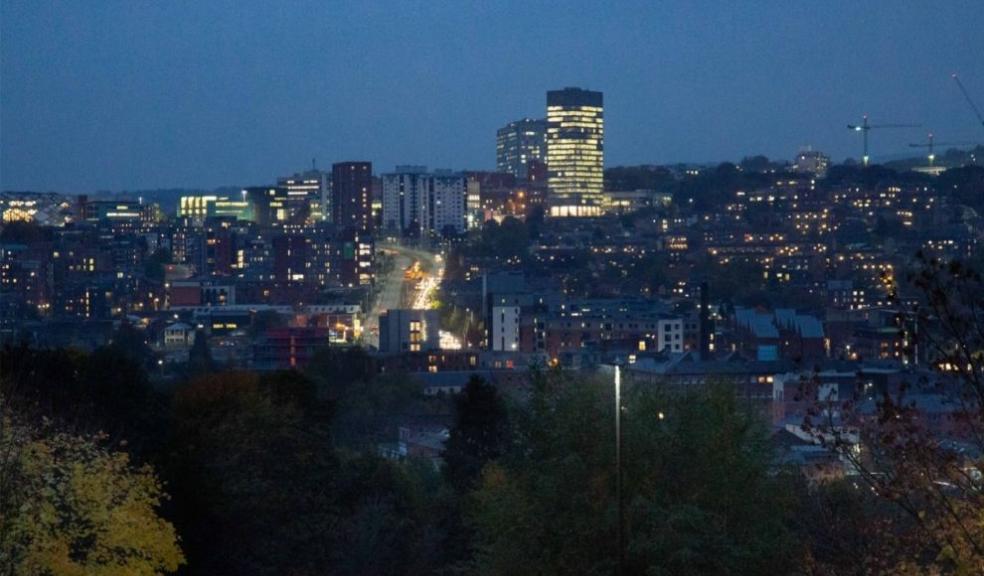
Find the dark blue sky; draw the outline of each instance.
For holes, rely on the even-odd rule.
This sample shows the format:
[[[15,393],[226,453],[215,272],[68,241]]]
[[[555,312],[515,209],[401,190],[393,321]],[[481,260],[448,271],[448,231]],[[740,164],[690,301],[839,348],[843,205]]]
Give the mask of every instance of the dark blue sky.
[[[874,121],[920,122],[943,140],[984,140],[984,135],[949,76],[956,70],[974,97],[984,106],[984,2],[616,2],[349,2],[158,2],[122,1],[44,2],[3,0],[0,21],[0,186],[5,189],[93,190],[265,183],[309,165],[314,156],[322,166],[343,159],[372,159],[378,173],[403,162],[464,169],[494,167],[494,129],[513,118],[544,115],[545,90],[574,84],[606,93],[606,165],[735,159],[754,152],[789,159],[800,145],[812,144],[839,159],[859,155],[860,140],[844,127],[868,111]],[[926,130],[872,132],[873,155],[906,152],[906,143],[922,139]]]

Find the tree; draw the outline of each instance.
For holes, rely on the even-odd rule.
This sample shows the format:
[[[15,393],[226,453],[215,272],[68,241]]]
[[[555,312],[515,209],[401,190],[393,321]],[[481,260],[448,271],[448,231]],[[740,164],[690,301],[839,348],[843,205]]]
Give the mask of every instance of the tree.
[[[605,189],[614,191],[655,190],[673,184],[673,173],[663,166],[643,166],[621,166],[605,169],[604,173]]]
[[[801,552],[787,525],[789,513],[782,476],[770,473],[771,454],[765,429],[758,417],[740,408],[732,390],[716,387],[672,394],[640,389],[627,391],[623,424],[624,495],[626,506],[626,574],[747,574],[788,573],[797,563]],[[477,532],[475,569],[477,574],[610,574],[616,563],[617,506],[614,482],[614,407],[610,383],[548,374],[537,378],[529,405],[515,412],[516,438],[507,454],[484,469],[470,517]]]
[[[99,436],[80,436],[57,431],[47,422],[37,427],[27,426],[4,406],[0,424],[0,574],[106,575],[157,574],[174,572],[185,562],[174,526],[159,516],[158,511],[167,495],[150,465],[134,467],[125,452],[109,450]]]
[[[350,386],[360,386],[375,376],[375,366],[373,360],[362,347],[323,347],[317,350],[305,372],[319,384],[321,395],[331,399],[336,400],[346,395]]]
[[[508,426],[506,405],[495,387],[477,375],[473,375],[463,390],[455,399],[455,419],[443,452],[443,475],[454,494],[453,498],[447,498],[442,521],[447,531],[442,549],[449,563],[460,566],[470,558],[470,545],[475,536],[474,528],[465,522],[464,507],[468,493],[474,489],[484,467],[504,454],[508,447]]]
[[[777,166],[771,162],[765,155],[757,155],[744,157],[740,163],[740,166],[743,171],[754,172],[767,172],[771,170],[775,170]]]
[[[629,278],[641,283],[651,293],[657,293],[666,280],[666,273],[670,263],[665,253],[649,253],[641,257],[637,260],[631,261],[627,264]]]
[[[955,202],[969,206],[979,211],[984,210],[984,167],[972,165],[952,168],[940,175],[937,184],[937,189],[946,192],[951,195]]]
[[[899,510],[889,502],[875,495],[865,483],[855,478],[845,478],[815,485],[802,481],[797,483],[796,488],[798,506],[793,521],[797,535],[802,539],[806,551],[802,573],[812,576],[868,576],[878,574],[896,574],[901,560],[913,556],[913,549],[906,549],[899,544],[907,540],[907,532],[900,529],[900,522],[905,522]]]
[[[138,329],[124,319],[114,332],[107,346],[111,351],[142,368],[146,368],[152,365],[156,358],[147,341],[144,331]]]
[[[175,398],[175,433],[169,470],[173,479],[178,524],[186,541],[190,574],[295,575],[340,574],[431,574],[443,563],[445,534],[441,524],[447,495],[439,474],[430,463],[385,461],[371,452],[335,451],[329,431],[331,415],[323,402],[313,398],[313,384],[296,371],[261,375],[243,372],[226,372],[200,377],[177,391]]]
[[[141,349],[139,345],[125,346],[115,339],[112,345],[100,347],[90,354],[60,349],[34,349],[24,345],[4,348],[0,354],[0,391],[38,418],[47,417],[82,431],[105,431],[115,442],[126,438],[130,455],[141,461],[146,448],[155,444],[162,431],[160,419],[163,405],[161,397],[152,389],[144,369],[133,352]]]
[[[930,389],[953,407],[940,428],[909,395],[927,385],[913,381],[895,389],[886,387],[869,392],[864,389],[857,397],[835,404],[819,401],[806,422],[854,467],[866,488],[890,506],[895,514],[877,535],[884,543],[877,556],[890,559],[884,571],[896,574],[950,573],[959,574],[984,574],[984,496],[978,471],[984,466],[984,340],[984,281],[980,273],[957,260],[945,262],[919,255],[919,270],[909,280],[921,298],[914,309],[897,302],[900,337],[911,345],[905,352],[915,354],[914,341],[937,372]]]
[[[138,356],[128,355],[124,346],[116,341],[113,345],[98,348],[87,358],[79,375],[82,392],[80,411],[74,423],[92,429],[105,431],[116,441],[125,439],[128,443],[130,454],[142,461],[147,452],[157,449],[163,439],[161,418],[167,401],[152,388],[143,364],[139,363]]]
[[[37,349],[22,343],[15,346],[5,345],[0,353],[0,393],[10,400],[18,400],[22,403],[36,406],[40,412],[50,417],[72,417],[80,408],[88,403],[81,386],[80,375],[85,368],[86,358],[84,354],[64,349]]]
[[[165,279],[165,265],[171,263],[171,254],[169,250],[165,248],[160,248],[146,258],[144,265],[144,274],[147,279],[158,282],[163,282]]]
[[[709,279],[709,287],[711,294],[720,295],[727,298],[734,303],[746,304],[748,300],[760,296],[763,285],[763,268],[752,259],[732,258],[728,263],[722,263],[709,255],[702,255],[694,265],[693,275]]]
[[[321,574],[334,556],[329,533],[337,520],[334,489],[338,467],[329,432],[330,416],[317,404],[309,404],[311,384],[304,384],[295,372],[263,378],[254,373],[227,372],[202,376],[176,391],[174,399],[174,427],[168,469],[175,496],[176,522],[185,538],[190,568],[197,574]]]
[[[474,248],[478,256],[506,259],[515,257],[519,258],[526,256],[530,241],[531,235],[526,223],[509,215],[499,223],[492,219],[484,223],[478,243]]]
[[[324,348],[315,355],[305,372],[316,384],[319,397],[331,401],[335,407],[337,416],[333,421],[333,432],[339,444],[352,448],[365,448],[374,449],[378,442],[391,440],[396,434],[396,421],[402,415],[432,413],[441,407],[440,399],[425,396],[421,382],[403,373],[395,372],[377,375],[375,362],[361,347]]]
[[[215,367],[208,344],[206,335],[202,329],[198,329],[195,333],[195,337],[192,347],[189,351],[188,370],[191,375],[203,375],[213,371]]]
[[[455,398],[455,421],[445,445],[443,454],[444,472],[450,483],[455,489],[462,493],[471,488],[485,464],[498,458],[505,452],[507,441],[507,420],[506,407],[495,386],[476,375],[472,375],[462,392]]]
[[[545,211],[544,207],[539,205],[532,208],[525,221],[530,239],[538,239],[545,219]]]
[[[450,494],[431,462],[415,460],[392,462],[371,454],[345,454],[340,470],[336,493],[340,517],[329,536],[336,554],[329,573],[365,576],[399,574],[419,576],[435,574],[449,562],[448,536],[454,536],[443,523]]]
[[[676,184],[674,192],[674,205],[685,206],[698,211],[715,209],[733,200],[736,191],[754,189],[769,186],[773,177],[768,174],[757,172],[744,172],[732,163],[725,162],[712,169],[702,171],[696,176],[688,176]]]
[[[259,392],[279,404],[302,407],[306,413],[317,411],[319,415],[330,415],[331,407],[331,402],[318,402],[315,383],[302,373],[293,369],[264,373],[259,376],[258,385]]]

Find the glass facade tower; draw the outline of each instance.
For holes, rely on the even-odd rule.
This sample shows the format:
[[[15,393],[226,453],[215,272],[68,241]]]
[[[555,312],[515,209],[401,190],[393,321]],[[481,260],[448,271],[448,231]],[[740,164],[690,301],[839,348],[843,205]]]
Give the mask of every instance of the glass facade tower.
[[[531,161],[545,162],[546,148],[545,143],[546,121],[542,119],[524,119],[512,122],[497,130],[496,148],[497,152],[497,171],[511,174],[521,180],[526,180],[528,176],[527,164]]]
[[[547,161],[550,216],[598,216],[603,212],[603,145],[604,129],[602,93],[578,88],[566,88],[547,92]]]

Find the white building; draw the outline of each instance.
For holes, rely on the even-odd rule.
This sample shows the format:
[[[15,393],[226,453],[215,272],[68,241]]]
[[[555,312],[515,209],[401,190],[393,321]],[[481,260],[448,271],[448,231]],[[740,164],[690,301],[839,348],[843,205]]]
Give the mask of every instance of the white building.
[[[169,325],[164,329],[163,338],[163,343],[166,348],[180,348],[192,346],[194,338],[194,328],[186,323],[180,322],[176,322]]]
[[[422,219],[420,211],[424,177],[426,173],[426,167],[420,166],[396,166],[396,172],[381,175],[382,187],[382,222],[383,228],[390,231],[404,233],[413,229],[420,229]]]
[[[822,153],[811,148],[799,150],[792,168],[794,172],[810,174],[821,178],[825,176],[829,167],[830,161],[829,157]]]
[[[438,349],[440,344],[439,331],[439,316],[437,310],[402,309],[391,309],[379,316],[379,351],[383,353],[417,352]]]
[[[444,171],[427,172],[424,166],[398,166],[396,172],[382,175],[383,201],[383,228],[392,231],[407,235],[443,234],[447,233],[462,234],[466,231],[467,178],[463,174]]]
[[[520,343],[520,306],[492,306],[492,339],[491,346],[493,351],[518,351]]]
[[[657,351],[683,352],[683,320],[680,318],[670,317],[668,318],[660,318],[657,322]]]
[[[424,205],[422,212],[424,216],[424,228],[429,232],[441,235],[448,233],[463,234],[466,230],[467,179],[464,175],[453,173],[449,171],[441,171],[427,177]]]

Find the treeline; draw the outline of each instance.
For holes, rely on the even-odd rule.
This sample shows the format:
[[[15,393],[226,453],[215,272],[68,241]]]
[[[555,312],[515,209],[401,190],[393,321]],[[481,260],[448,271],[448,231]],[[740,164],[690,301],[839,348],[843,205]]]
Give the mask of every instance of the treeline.
[[[207,372],[167,390],[157,390],[123,347],[111,346],[91,354],[10,346],[2,351],[3,426],[0,437],[0,564],[5,574],[91,573],[271,574],[609,574],[620,560],[613,393],[609,380],[563,371],[533,371],[528,392],[520,398],[504,397],[496,387],[474,376],[461,394],[450,398],[428,398],[411,378],[397,374],[377,375],[370,357],[358,349],[325,349],[306,372]],[[797,469],[784,466],[761,416],[724,384],[685,391],[626,386],[622,411],[624,574],[889,574],[901,567],[956,566],[928,552],[917,523],[856,479],[809,485]],[[394,438],[395,424],[407,415],[438,415],[450,413],[450,432],[439,468],[429,459],[388,460],[378,456],[377,445]]]
[[[88,354],[66,350],[37,350],[23,346],[5,347],[0,356],[4,424],[0,435],[0,481],[0,574],[71,573],[125,574],[171,572],[180,564],[182,574],[428,574],[451,562],[443,556],[448,510],[440,495],[443,486],[439,471],[427,462],[385,460],[376,454],[377,443],[394,438],[394,416],[447,412],[446,401],[429,399],[414,381],[399,375],[377,377],[370,358],[360,350],[324,350],[308,372],[203,371],[168,391],[154,388],[139,358],[114,337],[115,343]],[[76,475],[63,472],[93,463],[89,451],[117,464]],[[56,490],[29,493],[35,477],[55,477]],[[54,528],[27,535],[53,505]],[[136,491],[143,506],[132,506],[125,499]],[[26,436],[36,443],[28,450],[19,449]],[[143,529],[133,523],[151,523]]]

